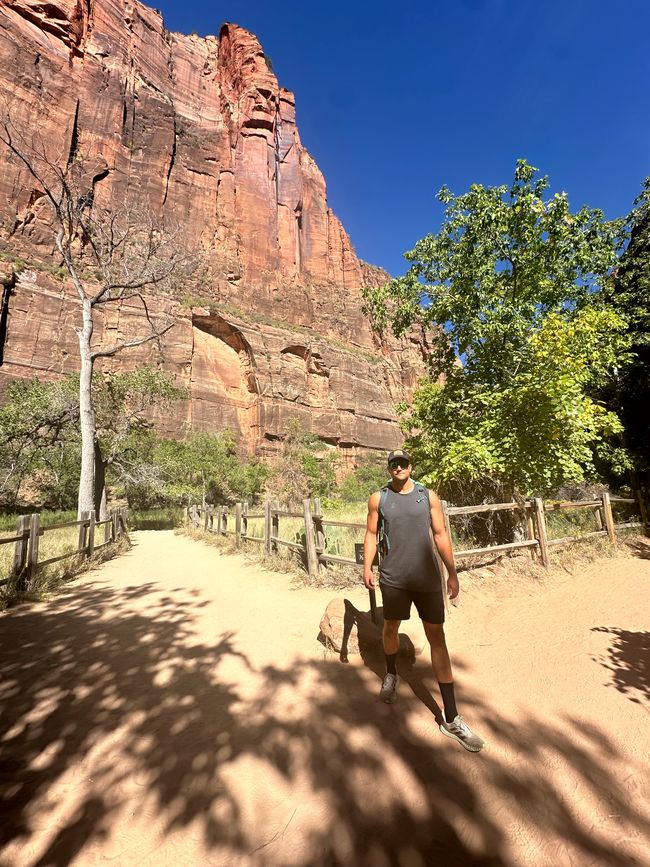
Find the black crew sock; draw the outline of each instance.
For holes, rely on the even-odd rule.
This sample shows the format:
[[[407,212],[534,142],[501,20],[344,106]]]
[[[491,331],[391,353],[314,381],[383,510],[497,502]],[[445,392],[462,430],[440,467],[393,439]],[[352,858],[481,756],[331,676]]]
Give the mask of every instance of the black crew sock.
[[[392,654],[385,654],[386,662],[387,673],[397,675],[396,664],[397,657],[397,653]]]
[[[444,711],[446,722],[452,722],[455,718],[458,712],[456,706],[454,688],[454,682],[445,683],[439,682],[439,686],[444,705]]]

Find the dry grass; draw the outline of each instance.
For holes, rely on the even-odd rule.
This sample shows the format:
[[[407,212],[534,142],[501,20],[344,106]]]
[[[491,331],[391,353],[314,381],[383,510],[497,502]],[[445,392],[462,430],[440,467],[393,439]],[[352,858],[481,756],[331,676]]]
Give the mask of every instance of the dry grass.
[[[21,578],[10,574],[13,561],[13,545],[0,545],[0,576],[9,582],[0,588],[0,610],[22,602],[31,601],[40,601],[57,592],[61,586],[100,564],[119,555],[130,548],[129,536],[121,536],[115,543],[99,548],[91,559],[82,559],[78,554],[39,569],[28,590],[21,590]],[[44,560],[73,552],[77,549],[78,539],[78,527],[48,531],[40,538],[39,559]],[[104,540],[97,538],[98,543]]]
[[[496,555],[488,553],[464,558],[458,562],[459,572],[472,581],[483,582],[489,578],[501,583],[506,578],[536,585],[549,582],[554,572],[573,572],[600,558],[629,554],[629,549],[623,541],[614,547],[606,537],[598,538],[591,537],[584,540],[550,547],[551,568],[547,570],[527,551],[517,551]],[[318,578],[312,581],[307,574],[305,556],[282,546],[270,555],[260,543],[245,542],[237,550],[233,536],[221,536],[198,529],[185,528],[182,532],[213,544],[224,553],[234,553],[238,551],[264,568],[274,571],[289,572],[300,585],[339,589],[358,585],[362,581],[360,568],[354,566],[329,563],[321,567]],[[547,513],[550,539],[582,534],[597,529],[596,520],[593,509],[577,509],[568,511]],[[325,530],[325,553],[355,559],[354,544],[363,541],[364,529],[326,526]],[[361,524],[366,523],[366,502],[350,504],[333,512],[325,508],[325,519]],[[281,516],[279,523],[279,538],[295,543],[304,544],[304,523],[302,518],[286,518]],[[457,550],[480,545],[460,522],[451,521],[453,546]],[[264,532],[264,518],[249,519],[247,534],[262,539]],[[616,515],[617,520],[625,519]]]

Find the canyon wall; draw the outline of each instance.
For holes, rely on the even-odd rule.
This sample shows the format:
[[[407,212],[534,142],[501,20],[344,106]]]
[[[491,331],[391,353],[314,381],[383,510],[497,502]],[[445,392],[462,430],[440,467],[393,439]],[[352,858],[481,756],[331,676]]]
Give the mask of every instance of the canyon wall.
[[[0,111],[62,166],[78,158],[90,167],[89,192],[96,207],[114,209],[133,200],[160,220],[177,225],[198,244],[207,267],[198,298],[150,299],[151,309],[173,313],[177,323],[158,346],[148,344],[106,361],[105,368],[130,368],[147,360],[174,372],[191,394],[171,419],[157,419],[160,429],[173,436],[191,427],[211,431],[231,428],[250,452],[272,452],[291,417],[352,459],[362,450],[391,448],[400,441],[393,406],[410,392],[424,365],[420,340],[379,341],[361,311],[361,286],[385,281],[387,275],[358,260],[346,232],[328,206],[324,177],[299,140],[293,94],[279,86],[257,38],[236,25],[224,24],[218,37],[185,36],[167,31],[159,13],[134,1],[99,0],[9,0],[0,6]],[[0,309],[0,386],[16,376],[54,377],[76,369],[79,302],[64,278],[60,280],[47,201],[24,165],[0,148],[0,280],[3,294]],[[117,309],[105,308],[97,324],[96,343],[141,334],[146,325],[141,308],[130,302]]]

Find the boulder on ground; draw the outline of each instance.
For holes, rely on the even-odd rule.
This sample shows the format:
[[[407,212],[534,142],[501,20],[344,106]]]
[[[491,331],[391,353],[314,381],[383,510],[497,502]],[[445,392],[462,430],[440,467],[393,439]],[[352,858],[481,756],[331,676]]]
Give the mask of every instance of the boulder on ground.
[[[361,646],[375,650],[381,650],[383,620],[380,608],[377,613],[377,624],[373,624],[370,611],[362,611],[355,607],[348,599],[337,597],[328,604],[320,622],[320,639],[328,646],[338,652],[342,661],[346,660],[348,654],[360,654]],[[415,657],[415,649],[408,635],[400,634],[400,643],[399,652]]]

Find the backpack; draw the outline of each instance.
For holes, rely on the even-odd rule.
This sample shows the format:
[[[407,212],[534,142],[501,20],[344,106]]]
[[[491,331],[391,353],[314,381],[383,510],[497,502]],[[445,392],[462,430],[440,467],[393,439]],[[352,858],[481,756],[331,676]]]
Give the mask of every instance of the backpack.
[[[384,511],[388,491],[391,486],[387,484],[380,490],[379,515],[379,519],[377,531],[378,548],[382,557],[390,550],[389,528],[389,524]],[[416,502],[424,501],[426,509],[430,509],[428,491],[426,487],[420,483],[414,481],[415,487],[419,495]]]

